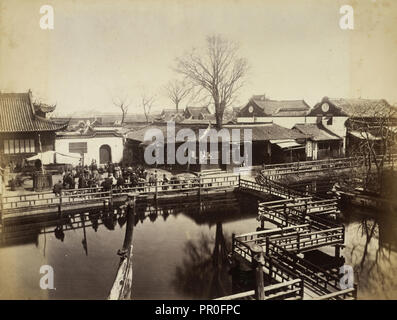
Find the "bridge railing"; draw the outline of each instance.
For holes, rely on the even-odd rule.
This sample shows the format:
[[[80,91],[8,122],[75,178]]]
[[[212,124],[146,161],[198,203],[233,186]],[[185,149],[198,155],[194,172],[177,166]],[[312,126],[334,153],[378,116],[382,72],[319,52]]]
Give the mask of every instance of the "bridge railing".
[[[291,198],[291,199],[305,197],[308,195],[305,193],[300,191],[294,190],[274,181],[268,180],[268,183],[261,184],[253,181],[241,178],[239,183],[240,188],[245,188],[251,190],[257,191],[284,197]]]
[[[298,232],[294,234],[283,236],[270,238],[273,244],[277,245],[291,252],[299,253],[308,250],[312,250],[319,247],[333,245],[338,243],[342,244],[344,240],[343,235],[344,231],[342,227],[337,228],[318,231],[310,232]]]
[[[291,280],[271,285],[264,287],[264,300],[283,299],[303,299],[303,282],[300,278]],[[255,294],[255,290],[248,291],[223,297],[214,299],[215,300],[235,300],[250,299],[254,299]]]
[[[185,179],[176,183],[162,183],[160,180],[155,183],[146,182],[135,186],[129,185],[119,188],[114,188],[107,190],[102,187],[98,187],[75,189],[64,189],[58,197],[52,191],[42,192],[34,192],[26,194],[14,195],[10,195],[2,197],[1,207],[2,211],[19,208],[24,208],[46,206],[51,206],[73,204],[94,201],[100,201],[119,196],[124,196],[131,192],[142,194],[157,194],[177,192],[192,191],[198,190],[205,192],[222,188],[233,188],[239,185],[239,177],[235,175],[221,175],[212,177],[194,177]]]
[[[301,279],[313,290],[325,299],[340,299],[352,294],[353,290],[345,291],[341,290],[339,285],[340,281],[340,276],[331,271],[322,268],[308,261],[297,256],[295,251],[291,252],[282,244],[289,244],[290,237],[296,241],[296,236],[300,234],[303,238],[302,246],[305,246],[305,236],[313,244],[318,240],[325,239],[324,236],[333,238],[340,243],[342,229],[328,230],[321,232],[315,232],[308,234],[304,233],[307,226],[301,225],[302,230],[295,231],[293,227],[285,228],[286,236],[278,237],[275,230],[262,231],[235,236],[233,236],[233,241],[232,252],[239,255],[250,263],[252,263],[253,255],[251,248],[253,242],[262,246],[265,251],[263,268],[272,279],[283,282],[293,279]],[[276,298],[282,299],[281,295]],[[278,229],[279,233],[283,229]],[[322,235],[318,238],[316,235]],[[263,246],[263,240],[266,244]],[[291,234],[295,232],[295,235]]]
[[[262,167],[261,174],[267,176],[271,179],[277,178],[281,176],[286,174],[303,172],[324,170],[329,169],[340,169],[361,166],[364,164],[365,159],[362,157],[346,157],[344,158],[333,158],[321,160],[313,160],[296,162],[265,165]],[[393,163],[397,161],[397,154],[393,154],[389,156],[377,156],[377,161],[383,158],[386,164]]]
[[[304,259],[300,258],[295,254],[288,251],[280,246],[277,245],[270,241],[268,241],[267,250],[268,248],[268,254],[282,263],[293,272],[297,272],[303,279],[311,284],[327,293],[341,290],[338,286],[340,281],[340,277],[336,274],[330,271],[324,269]]]

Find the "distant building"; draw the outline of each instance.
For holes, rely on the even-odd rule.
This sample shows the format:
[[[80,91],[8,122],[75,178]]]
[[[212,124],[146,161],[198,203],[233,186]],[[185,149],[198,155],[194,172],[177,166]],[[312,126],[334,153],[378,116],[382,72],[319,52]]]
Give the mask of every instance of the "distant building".
[[[346,154],[346,150],[347,142],[346,144],[347,131],[346,124],[349,117],[348,113],[333,102],[335,99],[329,99],[326,97],[324,97],[321,102],[317,103],[307,115],[306,123],[315,123],[319,125],[319,127],[341,138],[343,143],[340,156],[344,156]]]
[[[153,120],[156,122],[166,122],[170,121],[179,122],[185,119],[184,112],[184,110],[168,109],[163,109],[159,116],[158,116]]]
[[[211,114],[208,108],[209,107],[194,107],[188,106],[185,108],[184,115],[186,119],[200,120],[204,120],[206,116],[212,115]]]
[[[53,112],[56,106],[50,106],[43,104],[35,104],[32,99],[32,93],[30,91],[26,93],[0,93],[0,151],[1,163],[6,164],[12,162],[19,167],[25,159],[34,155],[40,152],[53,151],[55,148],[55,133],[67,127],[67,122],[58,123],[46,118],[47,113]]]
[[[305,135],[295,130],[288,129],[272,123],[265,124],[233,125],[228,124],[223,126],[223,129],[229,131],[229,135],[232,136],[231,129],[240,129],[240,155],[244,155],[244,129],[251,129],[252,137],[252,155],[252,165],[258,165],[292,161],[305,160]],[[139,129],[140,130],[130,131],[127,135],[126,149],[133,155],[132,162],[137,163],[144,163],[144,157],[145,149],[154,141],[149,137],[145,136],[149,129],[154,129],[153,131],[164,137],[164,149],[166,155],[169,148],[175,152],[183,142],[173,142],[174,146],[169,146],[167,136],[167,128],[165,124],[158,124]],[[196,144],[197,149],[195,151],[193,157],[196,163],[189,166],[170,163],[165,159],[165,166],[174,168],[177,167],[184,169],[188,168],[195,171],[199,171],[210,168],[219,167],[224,170],[229,170],[237,165],[231,164],[222,164],[219,160],[217,165],[206,164],[198,165],[198,158],[199,153],[198,144]],[[178,123],[175,127],[176,131],[184,128],[188,128],[194,131],[196,139],[200,139],[200,129],[204,130],[208,128],[208,124],[196,122],[199,120],[189,120],[191,123]],[[207,140],[207,150],[210,150],[212,141]],[[220,141],[216,140],[218,145],[218,150],[222,150],[222,146]],[[209,159],[215,155],[208,154]]]
[[[396,109],[391,106],[385,99],[368,99],[358,98],[354,99],[336,98],[332,98],[324,97],[321,102],[316,104],[308,115],[309,122],[313,122],[315,117],[317,123],[321,123],[326,129],[343,138],[343,154],[347,155],[351,155],[355,148],[366,139],[370,140],[378,145],[382,140],[379,136],[381,130],[379,127],[380,124],[391,127],[393,126],[393,122],[397,124],[396,114]],[[382,147],[380,146],[375,147],[380,154]],[[369,134],[363,134],[362,129]],[[368,127],[372,128],[368,132]]]
[[[239,112],[237,116],[237,122],[242,123],[263,122],[261,123],[271,122],[287,128],[292,128],[297,123],[304,123],[306,116],[310,110],[310,106],[303,100],[273,100],[269,99],[264,95],[254,95],[244,107]]]
[[[333,133],[326,128],[320,123],[308,123],[304,124],[296,124],[293,129],[294,129],[306,136],[306,146],[305,150],[306,156],[306,160],[318,160],[330,158],[335,158],[340,157],[344,155],[343,146],[343,138]]]
[[[55,150],[59,153],[73,157],[76,159],[75,164],[77,164],[81,161],[85,165],[89,165],[94,159],[98,165],[103,165],[109,162],[117,163],[123,161],[124,149],[124,142],[123,135],[117,128],[103,127],[93,127],[87,126],[74,131],[69,131],[57,132],[55,143]]]

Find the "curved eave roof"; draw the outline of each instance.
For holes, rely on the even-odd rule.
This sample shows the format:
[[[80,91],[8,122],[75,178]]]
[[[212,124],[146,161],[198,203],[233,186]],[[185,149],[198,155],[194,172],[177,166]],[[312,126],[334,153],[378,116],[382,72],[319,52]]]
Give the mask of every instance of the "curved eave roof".
[[[34,111],[30,98],[29,93],[2,93],[0,96],[0,133],[15,133],[56,131],[61,130],[67,127],[67,123],[57,123],[47,119],[37,116]]]

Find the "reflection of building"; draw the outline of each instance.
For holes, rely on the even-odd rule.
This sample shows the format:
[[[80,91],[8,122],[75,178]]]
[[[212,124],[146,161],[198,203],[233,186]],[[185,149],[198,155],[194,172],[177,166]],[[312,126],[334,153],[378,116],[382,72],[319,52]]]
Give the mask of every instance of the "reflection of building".
[[[56,136],[55,147],[56,151],[60,153],[72,156],[80,155],[83,160],[85,165],[89,165],[94,159],[99,164],[105,164],[109,162],[121,162],[123,158],[123,136],[116,129],[106,128],[102,131],[100,127],[92,127],[87,130],[81,131],[65,132],[58,132]],[[77,164],[79,160],[76,159]]]
[[[11,161],[20,166],[23,160],[40,152],[53,151],[55,146],[55,132],[66,127],[66,123],[58,124],[46,118],[46,114],[54,110],[56,106],[49,106],[42,104],[37,104],[32,101],[32,92],[26,93],[0,93],[0,152],[1,160],[7,163]]]

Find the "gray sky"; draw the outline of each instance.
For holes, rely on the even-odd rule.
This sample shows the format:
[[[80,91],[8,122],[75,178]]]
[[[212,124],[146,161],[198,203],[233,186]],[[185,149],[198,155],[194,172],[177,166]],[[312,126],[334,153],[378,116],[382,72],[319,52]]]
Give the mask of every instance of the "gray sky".
[[[373,0],[348,1],[328,0],[277,0],[258,1],[254,0],[236,1],[203,0],[199,1],[169,1],[53,0],[0,0],[0,89],[4,92],[23,92],[31,88],[36,96],[50,103],[57,103],[57,113],[62,114],[90,110],[101,112],[118,112],[112,103],[112,97],[128,96],[131,102],[130,113],[141,112],[137,104],[141,90],[158,94],[155,110],[173,106],[161,93],[160,87],[176,76],[171,69],[175,58],[194,46],[202,46],[208,34],[220,34],[241,44],[241,56],[248,59],[251,68],[246,83],[239,96],[239,103],[244,104],[252,94],[264,94],[274,99],[304,99],[312,105],[324,96],[335,97],[354,97],[385,98],[393,103],[397,101],[397,1]],[[344,4],[351,4],[355,11],[355,30],[341,30],[339,26],[339,7]],[[45,4],[53,5],[55,13],[55,30],[41,30],[39,26],[40,6]]]

